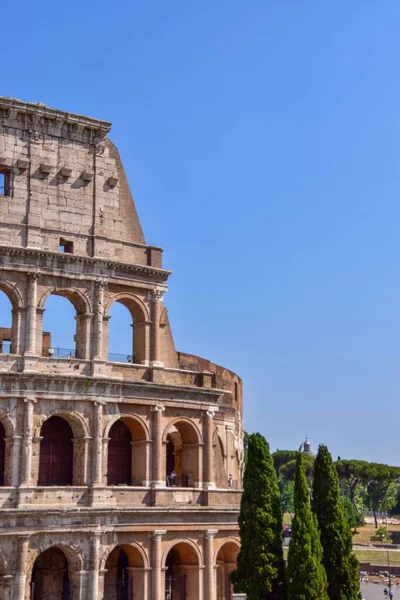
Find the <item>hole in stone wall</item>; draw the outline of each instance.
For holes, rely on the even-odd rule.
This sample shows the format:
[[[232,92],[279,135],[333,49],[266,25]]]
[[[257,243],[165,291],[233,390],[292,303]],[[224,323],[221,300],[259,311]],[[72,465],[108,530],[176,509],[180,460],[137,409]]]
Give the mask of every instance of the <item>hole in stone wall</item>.
[[[59,251],[63,253],[73,253],[73,243],[72,241],[68,241],[63,238],[60,238],[59,245]]]
[[[0,170],[0,196],[8,196],[10,192],[10,174],[8,170]]]

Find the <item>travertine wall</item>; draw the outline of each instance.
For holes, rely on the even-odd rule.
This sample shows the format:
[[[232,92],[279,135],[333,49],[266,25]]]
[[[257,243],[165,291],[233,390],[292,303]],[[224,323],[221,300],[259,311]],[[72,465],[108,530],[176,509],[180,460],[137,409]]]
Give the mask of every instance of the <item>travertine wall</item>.
[[[218,600],[230,597],[229,572],[234,568],[238,547],[238,515],[243,464],[242,382],[236,374],[202,358],[176,352],[164,299],[169,272],[162,268],[162,249],[146,245],[118,152],[106,136],[110,123],[0,97],[0,170],[7,178],[6,194],[0,197],[0,291],[7,295],[12,305],[11,329],[2,332],[12,340],[12,354],[0,354],[0,419],[5,431],[4,485],[0,487],[0,599],[25,600],[46,590],[58,595],[63,588],[64,600],[118,598],[116,581],[123,571],[129,597],[162,600],[177,577],[191,600]],[[68,485],[38,485],[46,439],[42,426],[53,416],[65,419],[72,431],[72,478]],[[65,296],[76,308],[75,352],[66,358],[52,355],[49,334],[43,331],[43,314],[50,294]],[[125,304],[133,318],[133,363],[108,361],[107,346],[110,309],[114,302]],[[131,471],[128,485],[109,484],[111,429],[119,420],[129,429]],[[169,478],[171,455],[178,474],[175,486]],[[68,569],[62,568],[64,555]]]

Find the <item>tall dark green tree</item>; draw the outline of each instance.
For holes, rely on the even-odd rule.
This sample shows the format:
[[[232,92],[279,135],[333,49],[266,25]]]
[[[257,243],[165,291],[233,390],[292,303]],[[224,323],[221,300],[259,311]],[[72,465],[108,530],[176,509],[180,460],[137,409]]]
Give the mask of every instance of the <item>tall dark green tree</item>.
[[[292,537],[289,548],[287,574],[287,600],[328,600],[327,591],[327,581],[325,571],[322,562],[322,551],[316,519],[311,510],[310,501],[310,490],[306,478],[302,454],[298,453],[296,464],[295,491],[294,496],[294,518],[292,524]]]
[[[248,436],[248,451],[243,483],[243,492],[239,519],[241,547],[237,560],[237,568],[232,574],[232,581],[236,592],[246,593],[248,600],[284,600],[284,563],[282,545],[282,517],[277,479],[268,443],[261,434],[257,433]]]
[[[328,581],[328,594],[330,600],[357,600],[359,596],[359,579],[358,562],[352,550],[352,537],[341,497],[337,472],[333,464],[331,456],[326,445],[320,445],[314,466],[314,478],[312,500],[312,507],[318,521],[321,542],[323,549],[323,561]]]

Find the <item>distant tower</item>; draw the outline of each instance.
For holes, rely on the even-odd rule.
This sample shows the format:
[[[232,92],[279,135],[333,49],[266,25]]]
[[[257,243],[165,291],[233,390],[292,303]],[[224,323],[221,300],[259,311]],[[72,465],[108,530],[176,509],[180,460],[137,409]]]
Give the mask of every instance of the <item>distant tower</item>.
[[[304,442],[300,447],[300,450],[305,454],[312,454],[311,449],[311,445],[309,441],[308,440],[307,435],[306,438]]]

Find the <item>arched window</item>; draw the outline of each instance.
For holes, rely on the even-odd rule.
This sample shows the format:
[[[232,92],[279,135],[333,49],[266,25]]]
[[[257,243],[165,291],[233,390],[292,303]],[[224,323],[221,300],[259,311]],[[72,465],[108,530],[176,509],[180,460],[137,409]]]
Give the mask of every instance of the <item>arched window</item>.
[[[173,547],[168,553],[165,564],[165,597],[179,600],[183,599],[198,600],[199,596],[199,582],[198,569],[199,563],[197,554],[192,546],[184,542],[180,542]]]
[[[134,339],[133,318],[128,308],[119,302],[114,302],[109,312],[108,339],[108,360],[114,362],[125,362],[132,363],[136,362],[134,354]]]
[[[139,551],[135,548],[129,545],[116,546],[108,557],[105,566],[104,594],[103,600],[129,600],[132,598],[144,599],[144,566],[143,559]]]
[[[230,577],[232,572],[235,568],[236,564],[237,556],[239,552],[239,545],[233,542],[226,542],[220,549],[217,556],[217,596],[218,600],[231,600],[233,592],[233,588]]]
[[[166,439],[165,459],[166,477],[167,485],[181,487],[193,487],[199,485],[200,481],[200,447],[198,435],[193,425],[186,421],[178,421],[169,427]]]
[[[30,588],[30,594],[29,598],[33,600],[44,600],[48,598],[56,598],[62,600],[71,600],[70,590],[69,567],[67,559],[63,551],[56,547],[52,547],[40,554],[36,560],[33,567]]]
[[[145,311],[138,300],[132,297],[118,297],[112,304],[108,311],[108,340],[108,361],[124,362],[141,364],[148,360],[146,344],[146,332],[149,325],[148,318],[146,319]]]
[[[131,485],[132,479],[132,437],[129,428],[120,419],[110,428],[108,447],[108,476],[107,474],[108,485],[120,485],[122,484]]]
[[[72,444],[73,433],[68,423],[62,418],[57,416],[53,416],[43,423],[41,430],[41,434],[38,485],[44,486],[65,485],[71,485],[73,473],[73,442]]]
[[[4,484],[5,479],[4,475],[5,463],[5,441],[6,433],[3,425],[0,421],[0,486],[3,486]]]
[[[0,291],[0,313],[1,317],[0,328],[0,353],[4,354],[8,354],[13,353],[12,334],[12,305],[8,297],[5,293]]]
[[[76,334],[76,321],[77,311],[71,302],[66,298],[59,295],[52,294],[47,299],[45,303],[45,310],[43,316],[43,328],[42,355],[54,358],[63,358],[74,357],[77,355]]]

